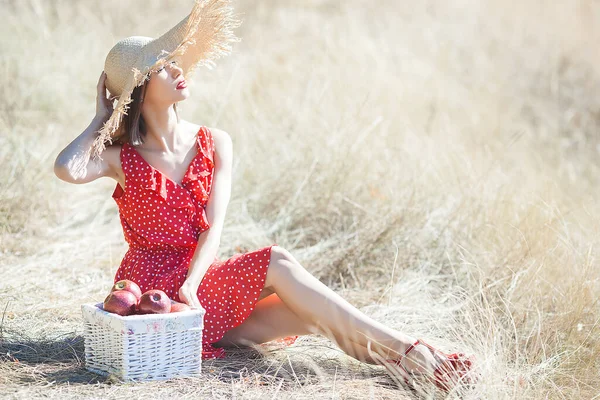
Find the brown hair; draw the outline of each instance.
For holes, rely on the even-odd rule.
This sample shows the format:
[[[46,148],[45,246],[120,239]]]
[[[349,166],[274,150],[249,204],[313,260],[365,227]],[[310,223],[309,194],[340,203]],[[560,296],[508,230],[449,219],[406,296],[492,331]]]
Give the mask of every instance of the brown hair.
[[[146,79],[143,84],[134,88],[131,95],[132,100],[130,104],[127,113],[123,117],[120,127],[119,142],[127,142],[134,147],[142,144],[146,135],[146,124],[141,112],[143,101],[147,87],[148,79]],[[179,115],[177,109],[177,103],[174,103],[173,107],[179,123]]]

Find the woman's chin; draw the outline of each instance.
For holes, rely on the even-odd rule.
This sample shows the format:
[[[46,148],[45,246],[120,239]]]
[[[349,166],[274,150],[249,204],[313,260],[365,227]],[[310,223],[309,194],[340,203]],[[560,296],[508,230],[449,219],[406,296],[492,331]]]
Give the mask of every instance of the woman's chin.
[[[190,97],[191,94],[189,88],[187,87],[184,88],[179,90],[178,89],[179,97],[185,99],[189,97]]]

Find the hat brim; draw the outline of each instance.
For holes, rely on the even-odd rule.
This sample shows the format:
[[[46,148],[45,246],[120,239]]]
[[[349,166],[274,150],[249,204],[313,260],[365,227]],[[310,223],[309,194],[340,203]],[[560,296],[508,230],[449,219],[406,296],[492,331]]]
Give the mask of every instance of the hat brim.
[[[144,83],[148,74],[158,70],[175,58],[179,61],[187,81],[197,67],[203,65],[211,69],[215,66],[214,60],[231,53],[231,44],[241,40],[233,34],[233,29],[240,26],[242,21],[235,18],[229,0],[196,0],[193,8],[189,15],[164,34],[146,44],[142,49],[139,57],[121,93],[117,98],[117,103],[111,115],[100,130],[90,149],[90,155],[92,159],[101,158],[101,153],[106,149],[105,142],[113,143],[113,133],[118,132],[123,118],[127,113],[133,90]]]

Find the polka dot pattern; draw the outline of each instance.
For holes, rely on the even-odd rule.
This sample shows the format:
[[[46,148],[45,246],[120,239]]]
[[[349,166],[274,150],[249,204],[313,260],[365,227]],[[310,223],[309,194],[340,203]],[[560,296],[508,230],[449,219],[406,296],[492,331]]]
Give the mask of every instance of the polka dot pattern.
[[[114,277],[114,282],[123,279],[129,279],[137,283],[143,292],[152,289],[162,289],[173,300],[180,301],[178,292],[185,279],[200,234],[210,228],[206,215],[205,209],[211,189],[214,170],[214,142],[210,130],[202,125],[197,134],[197,154],[188,167],[180,184],[174,182],[152,166],[128,143],[123,143],[120,156],[125,178],[125,190],[118,182],[112,196],[117,204],[124,237],[129,246]],[[204,276],[197,293],[200,302],[205,310],[202,350],[202,359],[226,357],[226,350],[211,345],[221,339],[227,331],[241,324],[253,311],[264,286],[273,244],[254,251],[236,254],[224,261],[216,257]],[[289,345],[295,342],[297,336],[283,337],[283,343]]]

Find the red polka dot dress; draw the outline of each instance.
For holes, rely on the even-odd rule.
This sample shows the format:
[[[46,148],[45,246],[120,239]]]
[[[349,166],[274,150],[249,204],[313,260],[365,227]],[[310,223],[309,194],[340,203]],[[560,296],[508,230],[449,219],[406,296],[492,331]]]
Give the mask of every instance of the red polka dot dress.
[[[152,289],[162,289],[173,300],[180,301],[178,292],[185,279],[200,233],[210,228],[205,209],[211,189],[214,170],[213,156],[214,144],[211,131],[203,125],[197,133],[197,154],[188,167],[180,185],[173,181],[151,165],[128,143],[124,143],[121,149],[120,156],[125,179],[125,190],[118,182],[112,196],[117,204],[125,239],[129,245],[113,280],[129,279],[137,283],[143,292]],[[223,358],[226,354],[225,348],[216,348],[212,344],[220,340],[227,331],[241,324],[252,312],[264,287],[271,251],[273,244],[250,252],[238,253],[226,260],[216,257],[203,278],[197,292],[200,303],[206,311],[204,322],[202,359]],[[298,336],[291,336],[278,340],[286,345],[294,343]]]

